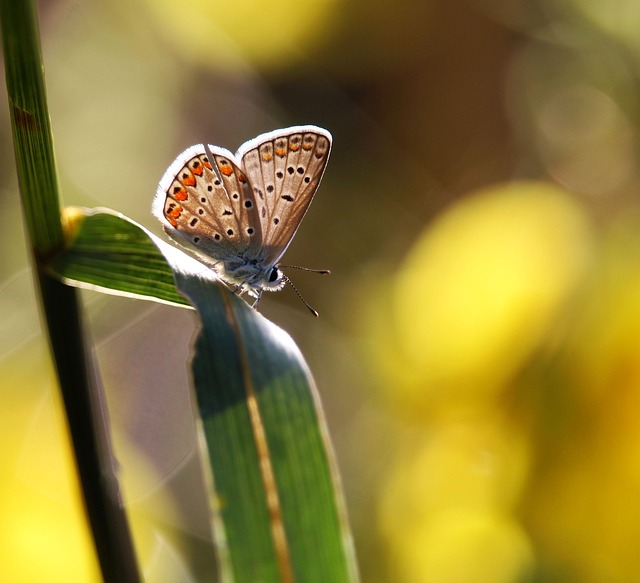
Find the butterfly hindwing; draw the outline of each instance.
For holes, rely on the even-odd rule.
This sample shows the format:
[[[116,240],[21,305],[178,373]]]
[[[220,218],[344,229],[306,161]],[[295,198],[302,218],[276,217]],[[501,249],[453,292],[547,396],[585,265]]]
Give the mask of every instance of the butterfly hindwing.
[[[254,191],[245,173],[241,170],[239,163],[232,154],[225,149],[210,145],[213,165],[222,184],[226,196],[218,211],[218,217],[223,221],[228,221],[224,233],[238,253],[247,257],[257,257],[262,246],[262,231]]]
[[[261,233],[259,220],[249,220],[247,216],[254,204],[252,192],[248,183],[240,180],[244,176],[229,151],[213,147],[209,153],[201,143],[186,150],[173,163],[162,178],[154,201],[153,210],[171,236],[184,241],[214,261],[240,254],[244,251],[257,252],[261,246]],[[255,222],[257,228],[250,229]]]

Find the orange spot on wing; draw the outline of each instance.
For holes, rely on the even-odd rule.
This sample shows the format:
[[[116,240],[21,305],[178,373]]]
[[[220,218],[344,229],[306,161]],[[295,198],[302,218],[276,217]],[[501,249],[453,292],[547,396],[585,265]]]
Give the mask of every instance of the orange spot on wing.
[[[171,218],[168,218],[168,222],[175,228],[177,228],[177,221]]]
[[[244,183],[247,182],[246,176],[242,173],[240,172],[236,172],[236,176],[239,181],[240,182]]]
[[[183,201],[187,199],[188,195],[187,190],[183,187],[178,191],[173,194],[173,198],[177,201]]]
[[[309,143],[304,143],[303,146],[303,150],[308,151],[312,149],[313,148],[313,144]]]
[[[185,186],[195,186],[196,182],[195,176],[186,168],[180,173],[179,178],[180,182]]]
[[[277,155],[282,158],[283,157],[286,155],[286,149],[284,148],[276,148],[275,151],[276,155]]]
[[[266,152],[268,153],[264,153],[262,156],[263,161],[268,162],[271,160],[272,160],[273,156],[271,152]]]
[[[197,164],[197,166],[192,166],[192,168],[191,168],[193,173],[198,176],[202,176],[203,172],[203,168],[202,164]]]
[[[288,145],[290,150],[295,152],[299,150],[300,147],[299,144],[294,144],[292,143]]]
[[[226,176],[230,176],[233,172],[233,168],[228,164],[221,164],[219,167],[222,174]]]
[[[183,208],[179,206],[176,206],[176,207],[166,213],[167,218],[170,219],[175,219],[179,218],[183,210]]]
[[[207,169],[212,170],[213,169],[211,164],[206,156],[204,156],[204,155],[200,157],[200,159],[204,167],[209,168]]]

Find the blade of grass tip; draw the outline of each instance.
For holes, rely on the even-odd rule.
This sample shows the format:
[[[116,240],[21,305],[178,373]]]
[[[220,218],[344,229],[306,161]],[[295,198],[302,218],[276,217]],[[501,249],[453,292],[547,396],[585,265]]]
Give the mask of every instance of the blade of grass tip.
[[[77,207],[65,207],[63,217],[68,243],[64,250],[56,255],[47,265],[49,271],[64,282],[74,286],[133,298],[158,301],[191,309],[187,300],[176,290],[173,273],[159,248],[168,245],[147,230],[121,214],[107,209],[85,209]]]
[[[75,291],[47,275],[42,267],[45,260],[64,245],[51,131],[47,106],[36,10],[31,0],[0,0],[0,16],[6,77],[17,171],[23,207],[48,333],[71,435],[86,508],[103,577],[108,582],[138,583],[140,579],[127,518],[121,505],[115,478],[108,470],[109,438],[101,416],[97,414],[95,372],[85,339],[79,302]]]
[[[289,336],[218,284],[210,271],[190,258],[172,257],[162,250],[174,270],[177,285],[198,311],[201,324],[192,362],[192,377],[201,424],[212,493],[212,524],[224,581],[265,581],[283,583],[290,581],[352,583],[358,582],[358,573],[338,475],[321,408],[313,380],[301,354]]]

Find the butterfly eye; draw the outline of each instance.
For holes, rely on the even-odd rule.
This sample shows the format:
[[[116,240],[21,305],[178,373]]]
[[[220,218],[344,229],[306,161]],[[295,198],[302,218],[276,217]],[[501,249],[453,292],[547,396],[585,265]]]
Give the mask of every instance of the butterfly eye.
[[[278,278],[279,274],[278,269],[277,267],[273,267],[269,277],[269,282],[271,283],[275,282]]]

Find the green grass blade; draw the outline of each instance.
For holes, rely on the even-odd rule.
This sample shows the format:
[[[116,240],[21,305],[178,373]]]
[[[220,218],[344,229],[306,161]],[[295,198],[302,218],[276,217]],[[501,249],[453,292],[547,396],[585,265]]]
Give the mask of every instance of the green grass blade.
[[[92,211],[71,222],[69,247],[50,264],[59,276],[79,283],[145,298],[176,301],[182,298],[174,289],[173,297],[165,287],[167,273],[174,273],[179,290],[190,299],[200,316],[201,328],[192,365],[194,385],[206,449],[205,461],[212,474],[213,530],[225,582],[275,582],[336,583],[357,581],[357,572],[338,479],[316,389],[304,360],[290,337],[221,285],[211,270],[117,213]],[[100,275],[92,267],[100,264]]]
[[[314,383],[302,356],[289,335],[210,279],[191,272],[178,265],[175,273],[179,288],[189,297],[200,314],[201,330],[193,363],[193,376],[219,508],[215,532],[220,547],[224,541],[228,568],[235,582],[263,581],[348,582],[357,580],[356,567],[332,454]]]
[[[0,22],[2,30],[6,80],[18,176],[29,237],[37,256],[46,256],[63,244],[58,189],[49,115],[47,106],[39,35],[36,14],[33,2],[25,0],[0,0]]]
[[[47,268],[64,281],[76,285],[135,297],[160,300],[167,303],[189,306],[188,302],[176,290],[172,271],[158,247],[171,247],[118,213],[104,209],[91,210],[67,207],[64,213],[67,237],[69,241],[67,248],[52,259]]]

